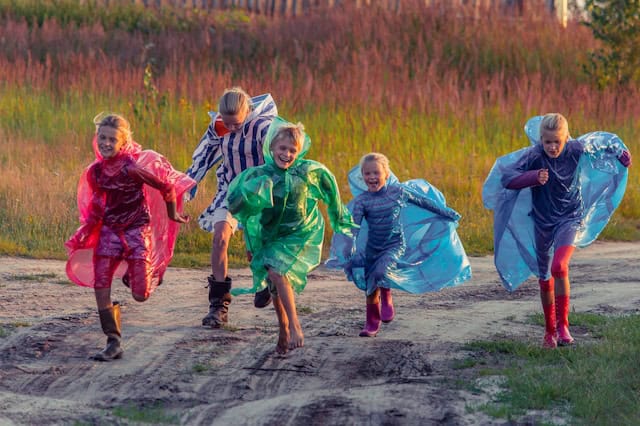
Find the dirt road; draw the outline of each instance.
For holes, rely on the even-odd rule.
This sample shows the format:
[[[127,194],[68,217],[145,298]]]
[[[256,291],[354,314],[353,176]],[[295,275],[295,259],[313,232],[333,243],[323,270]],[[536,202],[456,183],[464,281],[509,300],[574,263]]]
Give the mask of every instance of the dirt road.
[[[144,303],[136,303],[121,284],[114,285],[115,298],[122,301],[124,359],[110,363],[98,363],[87,358],[104,345],[91,290],[70,284],[64,273],[64,262],[0,257],[0,425],[97,424],[135,424],[132,420],[116,415],[123,407],[160,411],[169,423],[189,425],[414,425],[471,425],[504,424],[472,409],[492,397],[490,385],[481,392],[469,392],[470,386],[460,385],[460,370],[454,368],[454,361],[468,356],[459,346],[469,341],[503,336],[536,343],[542,338],[542,327],[532,324],[528,317],[539,310],[537,283],[532,280],[510,295],[499,283],[491,257],[471,258],[474,279],[459,287],[425,295],[395,294],[397,318],[384,326],[376,338],[357,337],[364,320],[364,296],[339,273],[320,268],[310,278],[309,286],[297,299],[306,346],[281,357],[274,352],[278,329],[272,306],[258,311],[252,304],[252,297],[243,296],[233,299],[228,330],[210,330],[199,325],[207,309],[206,270],[170,268],[161,287]],[[640,243],[597,243],[586,249],[577,251],[572,262],[573,310],[580,312],[628,313],[640,310]],[[249,270],[233,270],[234,281],[246,284],[250,279]],[[578,342],[590,340],[585,330],[571,329]]]

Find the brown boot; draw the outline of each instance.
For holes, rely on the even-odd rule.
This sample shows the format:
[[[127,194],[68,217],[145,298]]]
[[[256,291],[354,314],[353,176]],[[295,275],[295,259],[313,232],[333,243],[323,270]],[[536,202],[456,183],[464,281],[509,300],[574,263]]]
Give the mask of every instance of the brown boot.
[[[102,329],[107,338],[107,342],[106,346],[102,351],[97,353],[92,358],[99,361],[109,361],[121,358],[124,350],[121,347],[121,333],[120,310],[120,306],[118,302],[114,302],[112,307],[99,311],[99,315]]]
[[[228,307],[232,298],[230,292],[232,281],[228,276],[225,281],[216,281],[212,274],[208,278],[209,286],[209,313],[202,319],[202,325],[214,328],[219,328],[227,324],[228,320]]]

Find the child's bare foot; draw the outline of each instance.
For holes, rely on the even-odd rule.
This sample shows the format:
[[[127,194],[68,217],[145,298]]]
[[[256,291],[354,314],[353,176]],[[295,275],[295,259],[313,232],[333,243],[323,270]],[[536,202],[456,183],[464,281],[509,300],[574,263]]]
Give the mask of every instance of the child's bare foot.
[[[304,345],[304,335],[300,326],[299,325],[290,327],[290,334],[289,349],[293,349],[305,346]]]
[[[278,342],[276,348],[276,352],[280,354],[284,354],[288,351],[290,344],[290,339],[288,327],[280,327]]]

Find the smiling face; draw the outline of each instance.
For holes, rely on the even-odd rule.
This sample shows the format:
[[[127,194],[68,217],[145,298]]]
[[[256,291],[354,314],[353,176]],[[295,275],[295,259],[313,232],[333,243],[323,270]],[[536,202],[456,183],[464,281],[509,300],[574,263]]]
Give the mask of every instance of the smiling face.
[[[124,134],[113,127],[107,126],[102,126],[98,129],[97,136],[97,143],[98,149],[103,158],[107,159],[115,157],[126,143],[126,138]]]
[[[292,165],[300,153],[301,147],[295,140],[287,136],[282,136],[273,141],[271,145],[271,149],[274,161],[277,167],[286,170]]]
[[[541,130],[541,143],[543,147],[544,151],[548,157],[553,158],[558,158],[562,152],[565,146],[568,139],[568,133],[566,129],[562,128],[558,130],[549,130],[545,129]]]
[[[362,164],[361,170],[363,178],[369,192],[376,192],[383,188],[386,183],[387,179],[389,178],[389,174],[380,162],[376,161],[367,161]]]

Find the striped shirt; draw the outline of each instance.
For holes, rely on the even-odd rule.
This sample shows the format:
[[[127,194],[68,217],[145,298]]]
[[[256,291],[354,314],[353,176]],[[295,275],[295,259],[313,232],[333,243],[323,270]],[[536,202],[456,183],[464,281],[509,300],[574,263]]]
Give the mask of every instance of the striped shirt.
[[[263,143],[272,120],[277,116],[277,108],[273,99],[269,93],[252,98],[252,104],[253,108],[240,130],[236,132],[230,132],[220,135],[216,130],[216,122],[221,120],[220,113],[210,113],[212,120],[201,139],[192,156],[192,164],[185,173],[199,183],[209,171],[216,163],[220,163],[216,169],[217,191],[210,206],[200,215],[199,222],[201,228],[209,232],[213,232],[213,214],[218,209],[228,210],[226,198],[229,184],[239,173],[248,168],[259,165],[264,163],[263,152]],[[195,195],[197,186],[190,193],[192,199]]]

